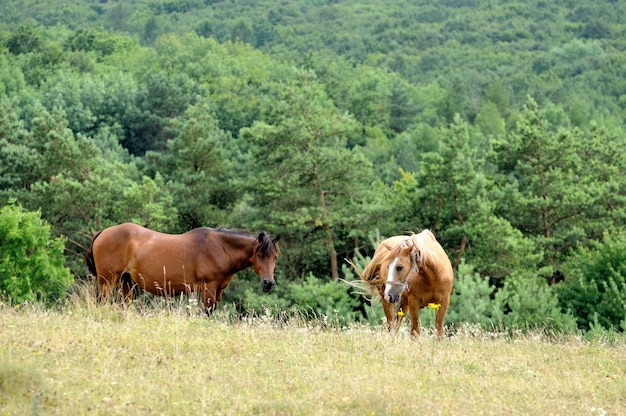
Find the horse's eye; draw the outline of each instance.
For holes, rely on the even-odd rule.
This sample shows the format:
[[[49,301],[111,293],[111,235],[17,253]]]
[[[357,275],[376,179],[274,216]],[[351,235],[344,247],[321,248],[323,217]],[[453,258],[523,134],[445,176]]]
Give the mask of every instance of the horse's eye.
[[[396,266],[396,271],[400,272],[401,271],[403,270],[403,266]]]

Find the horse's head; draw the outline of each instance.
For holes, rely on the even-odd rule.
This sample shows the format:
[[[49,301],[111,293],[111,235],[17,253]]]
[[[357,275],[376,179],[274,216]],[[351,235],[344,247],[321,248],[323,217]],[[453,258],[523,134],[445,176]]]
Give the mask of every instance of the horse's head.
[[[271,238],[266,232],[260,232],[256,239],[256,246],[252,258],[253,267],[255,272],[260,278],[262,288],[264,292],[270,292],[275,286],[274,272],[276,260],[280,252],[278,243],[279,237]]]
[[[411,239],[407,239],[394,247],[387,255],[384,264],[381,268],[381,273],[386,276],[386,281],[384,293],[384,299],[390,303],[395,303],[399,301],[402,295],[408,288],[408,280],[411,275],[418,271],[418,264],[420,260],[420,251],[413,243]]]

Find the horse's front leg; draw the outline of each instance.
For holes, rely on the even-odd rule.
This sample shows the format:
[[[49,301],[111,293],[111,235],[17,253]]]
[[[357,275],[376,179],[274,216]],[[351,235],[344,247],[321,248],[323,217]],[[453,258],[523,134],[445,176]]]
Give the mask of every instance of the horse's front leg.
[[[407,311],[407,302],[405,297],[402,297],[399,304],[392,304],[388,302],[383,298],[381,301],[383,305],[383,307],[387,320],[387,326],[389,331],[398,331],[402,322],[403,318]]]
[[[386,318],[387,322],[387,326],[388,330],[391,330],[395,321],[396,316],[395,313],[395,309],[394,305],[389,303],[383,298],[381,298],[381,301]]]
[[[419,318],[420,306],[418,302],[414,301],[409,303],[409,309],[411,325],[411,329],[410,334],[413,336],[419,336],[421,331]]]
[[[218,288],[216,283],[212,281],[204,282],[201,287],[201,293],[205,314],[210,315],[215,309],[219,300],[217,297]],[[220,296],[221,299],[221,293]]]

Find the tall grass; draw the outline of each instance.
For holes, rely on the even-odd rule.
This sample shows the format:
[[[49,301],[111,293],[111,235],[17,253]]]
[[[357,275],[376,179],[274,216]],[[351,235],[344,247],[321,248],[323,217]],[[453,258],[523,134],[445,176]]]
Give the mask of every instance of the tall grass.
[[[297,313],[271,314],[235,319],[219,311],[208,319],[184,298],[135,303],[129,307],[96,304],[90,288],[78,290],[66,306],[55,311],[27,305],[17,309],[0,305],[0,414],[59,414],[232,415],[265,414],[344,415],[447,414],[451,415],[552,414],[613,415],[626,414],[626,341],[623,336],[587,340],[580,336],[540,333],[513,334],[491,333],[470,327],[460,328],[454,335],[437,342],[429,329],[413,340],[404,328],[394,336],[381,328],[359,327],[340,328],[326,323],[302,319]]]

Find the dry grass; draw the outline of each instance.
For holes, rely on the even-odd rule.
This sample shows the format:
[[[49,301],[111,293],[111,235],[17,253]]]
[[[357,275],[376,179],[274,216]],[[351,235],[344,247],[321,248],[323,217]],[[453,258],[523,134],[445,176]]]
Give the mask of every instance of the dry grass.
[[[88,296],[59,312],[27,307],[17,310],[0,306],[0,414],[87,415],[135,414],[158,415],[338,414],[373,415],[442,414],[456,415],[495,414],[615,415],[626,414],[626,343],[623,337],[608,342],[583,340],[579,337],[556,338],[540,334],[514,336],[466,331],[438,342],[426,330],[418,340],[413,340],[403,331],[394,337],[383,330],[354,327],[341,329],[325,328],[322,322],[308,323],[297,318],[286,324],[268,316],[235,321],[218,314],[211,318],[187,314],[185,307],[169,306],[161,311],[132,307],[126,310],[113,305],[95,306]]]

